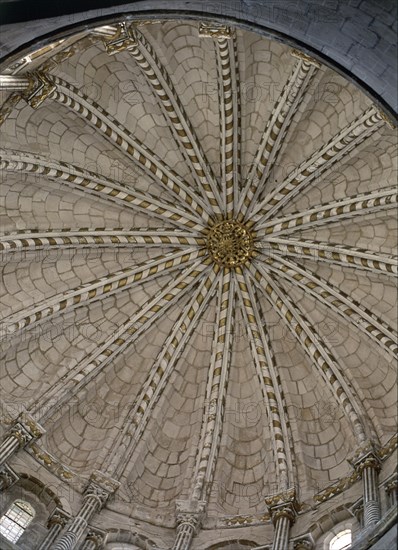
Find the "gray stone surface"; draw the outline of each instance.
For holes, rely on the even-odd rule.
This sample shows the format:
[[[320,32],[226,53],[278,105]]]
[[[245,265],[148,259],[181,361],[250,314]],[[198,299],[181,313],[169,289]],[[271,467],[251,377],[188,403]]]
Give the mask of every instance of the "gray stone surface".
[[[396,83],[397,79],[396,50],[396,2],[392,0],[321,0],[271,0],[266,2],[257,0],[225,0],[211,1],[195,0],[188,2],[181,0],[168,1],[160,0],[144,0],[133,2],[121,2],[111,7],[104,7],[109,2],[99,2],[100,9],[86,10],[92,4],[87,1],[63,3],[35,2],[35,10],[28,9],[28,2],[10,2],[8,13],[10,20],[18,18],[23,21],[7,24],[7,11],[3,2],[2,16],[3,24],[0,28],[0,54],[3,59],[24,48],[29,42],[44,43],[52,39],[48,35],[58,34],[67,35],[77,26],[87,27],[100,18],[105,21],[116,14],[128,14],[132,17],[156,17],[161,16],[207,18],[211,19],[220,18],[250,28],[264,34],[274,35],[290,43],[296,43],[354,79],[377,100],[393,112],[397,111]],[[51,8],[51,18],[28,20],[32,17],[44,17]]]

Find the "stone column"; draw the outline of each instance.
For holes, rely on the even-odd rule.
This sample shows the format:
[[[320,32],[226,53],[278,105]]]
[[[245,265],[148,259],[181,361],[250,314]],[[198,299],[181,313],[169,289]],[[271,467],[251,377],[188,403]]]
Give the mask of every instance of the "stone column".
[[[380,502],[378,484],[378,474],[381,468],[381,462],[377,452],[376,446],[370,441],[366,446],[359,451],[350,461],[356,471],[361,475],[363,484],[363,499],[364,521],[364,528],[374,525],[380,518]]]
[[[26,77],[7,75],[0,75],[0,91],[4,90],[5,91],[20,91],[28,89],[30,85],[29,79]]]
[[[93,528],[89,528],[81,550],[97,550],[102,549],[105,536],[105,533],[99,530]]]
[[[41,437],[46,432],[30,415],[23,413],[18,418],[16,422],[6,434],[0,446],[0,465],[2,465],[21,448],[23,448],[33,441]]]
[[[119,488],[119,483],[108,476],[100,472],[95,472],[91,477],[90,482],[84,494],[82,507],[76,516],[72,520],[64,534],[57,540],[55,545],[52,550],[73,550],[81,540],[87,528],[88,524],[92,517],[100,511],[105,504],[111,494],[112,494]]]
[[[175,541],[172,550],[190,550],[192,539],[198,532],[202,523],[206,508],[206,501],[188,500],[186,501],[176,501],[176,510],[177,532]]]
[[[298,510],[298,506],[295,489],[291,488],[284,492],[265,499],[267,505],[273,522],[275,527],[273,544],[272,545],[272,550],[288,550],[290,529],[296,518]]]
[[[395,476],[392,480],[387,482],[385,486],[385,492],[386,490],[388,508],[390,508],[397,505],[397,496],[398,480],[396,476]]]
[[[19,476],[17,475],[15,471],[6,464],[3,464],[0,468],[0,491],[4,491],[11,487],[14,484],[19,480]]]
[[[65,526],[70,517],[65,511],[57,507],[50,516],[47,523],[47,527],[49,530],[47,535],[37,550],[51,550],[52,546],[54,542],[61,532]]]

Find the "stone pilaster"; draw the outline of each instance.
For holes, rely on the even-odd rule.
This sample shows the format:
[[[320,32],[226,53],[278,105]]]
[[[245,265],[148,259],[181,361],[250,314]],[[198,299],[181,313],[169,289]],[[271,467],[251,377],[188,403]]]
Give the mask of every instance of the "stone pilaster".
[[[273,544],[272,545],[272,550],[288,550],[290,529],[295,521],[299,507],[296,498],[296,494],[295,487],[281,493],[269,497],[265,499],[266,505],[267,505],[273,522],[275,527]]]
[[[70,517],[65,511],[57,507],[50,516],[47,523],[48,531],[47,535],[37,550],[51,550],[52,546],[54,542],[61,532],[67,523]]]
[[[13,485],[19,480],[19,477],[15,471],[10,467],[6,464],[3,464],[0,468],[0,491],[5,491]]]
[[[361,475],[363,484],[363,500],[364,522],[364,528],[374,525],[380,518],[380,502],[378,484],[378,475],[381,468],[381,462],[377,452],[377,448],[373,442],[368,442],[366,446],[359,450],[349,461],[357,472]]]
[[[57,541],[52,550],[73,550],[78,545],[87,529],[90,519],[102,509],[108,499],[119,487],[119,483],[108,476],[100,472],[95,472],[91,477],[90,482],[84,494],[82,507],[76,516],[72,520],[66,531]]]
[[[398,479],[396,475],[395,476],[395,477],[387,482],[384,486],[385,492],[386,490],[388,508],[390,508],[394,506],[396,506],[398,498],[397,499],[398,485]]]
[[[177,532],[175,541],[172,550],[189,550],[194,536],[197,535],[204,517],[206,508],[206,501],[189,500],[185,501],[176,501],[176,510]]]
[[[25,413],[22,413],[14,424],[6,434],[0,446],[0,465],[2,465],[13,455],[20,449],[25,447],[33,441],[41,437],[46,431],[29,415]]]

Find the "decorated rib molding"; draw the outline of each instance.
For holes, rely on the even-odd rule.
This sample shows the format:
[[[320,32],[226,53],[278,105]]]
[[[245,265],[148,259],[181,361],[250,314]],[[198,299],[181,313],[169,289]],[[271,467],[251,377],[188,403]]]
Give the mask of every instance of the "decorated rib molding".
[[[214,295],[220,278],[218,266],[214,266],[195,291],[191,300],[185,309],[185,313],[176,321],[153,365],[140,391],[126,417],[122,419],[120,427],[116,428],[115,433],[109,439],[109,449],[104,453],[105,463],[102,467],[114,475],[121,476],[131,460],[138,443],[153,413],[154,407],[167,386],[171,375],[205,309]]]
[[[73,367],[28,407],[31,412],[40,416],[42,422],[47,421],[67,402],[100,373],[109,363],[113,361],[129,346],[150,328],[156,320],[189,291],[203,272],[208,269],[208,261],[193,260],[193,265],[188,266],[181,274],[166,285],[130,319],[120,326],[116,332],[84,359]],[[50,403],[46,410],[42,411],[42,403]]]
[[[291,125],[298,108],[309,88],[311,82],[319,66],[317,62],[301,59],[296,63],[290,76],[282,91],[272,112],[263,135],[251,169],[248,175],[245,187],[240,197],[238,210],[241,220],[248,216],[258,200],[277,158],[284,139]]]
[[[374,191],[364,193],[338,200],[316,206],[304,211],[294,213],[284,217],[277,217],[266,222],[256,226],[256,232],[258,237],[274,234],[283,234],[338,222],[344,222],[360,215],[365,215],[396,208],[397,200],[397,187],[389,187]]]
[[[44,301],[29,310],[24,310],[8,317],[4,325],[4,330],[7,336],[28,327],[30,328],[60,312],[64,314],[70,310],[75,309],[117,293],[157,277],[158,275],[171,273],[182,264],[202,256],[206,253],[203,249],[193,248],[165,254],[143,262],[132,268],[127,268],[81,285],[71,290]]]
[[[265,196],[253,209],[250,222],[260,225],[276,214],[287,202],[292,200],[295,196],[328,169],[332,168],[335,164],[377,131],[384,123],[380,112],[371,106],[364,114],[348,125],[336,135],[324,146],[318,149],[309,159],[305,161],[272,191]]]
[[[202,422],[201,435],[191,490],[191,498],[195,501],[206,501],[211,487],[220,446],[228,380],[232,356],[232,349],[235,314],[235,294],[234,281],[228,268],[224,268],[223,275],[219,282],[218,299],[216,318],[216,326],[212,348],[212,355],[208,374],[204,415]]]
[[[200,143],[195,134],[194,130],[187,117],[183,106],[177,95],[170,77],[161,63],[152,46],[141,33],[135,30],[133,37],[137,45],[129,48],[129,52],[134,58],[146,77],[152,89],[159,100],[166,117],[169,121],[175,137],[182,149],[198,185],[200,191],[217,218],[221,213],[221,199],[214,176],[202,150]]]
[[[105,138],[118,148],[151,178],[155,182],[166,189],[183,204],[186,209],[191,212],[198,218],[208,221],[207,207],[200,197],[171,169],[146,146],[136,138],[97,103],[91,100],[72,85],[54,76],[52,80],[56,86],[56,90],[49,96],[53,99],[73,110],[90,123],[93,127],[98,129]]]
[[[365,249],[350,246],[318,241],[312,241],[304,239],[269,237],[256,247],[264,252],[267,248],[270,252],[276,251],[284,256],[291,256],[302,260],[309,259],[315,261],[327,262],[346,267],[378,273],[396,275],[398,270],[398,265],[397,256],[378,253]]]
[[[237,214],[240,179],[241,114],[240,109],[240,84],[236,36],[232,33],[231,37],[220,36],[215,41],[216,46],[219,90],[220,118],[220,128],[221,138],[220,142],[221,156],[221,181],[223,193],[223,201],[224,211],[229,220]]]
[[[100,247],[162,247],[175,246],[179,247],[186,246],[205,246],[206,240],[198,233],[196,237],[189,231],[177,230],[153,229],[115,228],[111,229],[101,228],[88,229],[84,228],[74,229],[63,229],[44,231],[36,229],[27,229],[12,233],[0,235],[0,257],[12,253],[51,249],[84,248],[94,249]]]
[[[92,194],[103,200],[154,216],[167,223],[171,223],[181,228],[181,224],[192,230],[201,230],[206,226],[196,216],[179,208],[165,200],[161,200],[147,192],[138,192],[120,184],[106,179],[94,173],[63,162],[49,161],[43,157],[20,151],[12,151],[0,150],[0,169],[9,172],[18,172],[41,176],[63,184],[75,190]]]
[[[262,321],[258,309],[252,286],[240,267],[236,272],[237,286],[243,318],[247,331],[252,355],[265,402],[270,425],[270,431],[272,435],[278,485],[281,491],[286,490],[289,486],[294,484],[293,473],[293,465],[290,451],[288,425],[288,421],[283,403],[283,393],[276,375],[275,359],[271,349],[270,340]]]
[[[326,344],[315,329],[307,322],[298,306],[294,304],[282,289],[257,261],[249,267],[252,276],[252,280],[265,292],[275,309],[304,349],[310,360],[327,383],[338,403],[340,403],[352,427],[358,443],[363,443],[367,438],[367,432],[372,431],[372,436],[374,432],[369,418],[362,406],[354,396],[351,389],[347,383],[339,365]]]
[[[395,358],[398,351],[397,340],[398,336],[395,330],[365,307],[329,282],[300,265],[293,260],[282,257],[271,258],[265,257],[263,258],[268,267],[278,278],[282,276],[291,283],[299,285],[306,293],[310,293],[315,299],[320,301],[344,318],[349,324],[352,323],[356,326],[367,336],[371,338],[383,349],[391,356]]]

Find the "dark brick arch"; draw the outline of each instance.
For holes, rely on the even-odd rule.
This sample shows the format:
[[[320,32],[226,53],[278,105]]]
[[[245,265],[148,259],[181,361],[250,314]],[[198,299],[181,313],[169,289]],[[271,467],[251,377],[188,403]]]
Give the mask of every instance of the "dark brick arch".
[[[158,17],[219,19],[300,47],[353,80],[385,110],[395,117],[398,110],[396,85],[397,81],[397,63],[396,0],[139,0],[127,2],[120,0],[97,0],[95,9],[90,9],[93,3],[88,0],[51,1],[43,0],[14,0],[0,3],[0,68],[20,55],[30,45],[43,45],[58,36],[64,36],[93,25],[98,20],[105,22],[116,17],[125,18],[125,16],[149,18]]]

